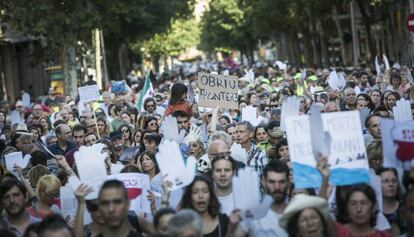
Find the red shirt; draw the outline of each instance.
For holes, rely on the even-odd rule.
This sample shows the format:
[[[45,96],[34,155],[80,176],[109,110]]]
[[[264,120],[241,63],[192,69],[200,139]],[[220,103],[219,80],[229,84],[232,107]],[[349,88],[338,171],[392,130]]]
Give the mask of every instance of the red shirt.
[[[387,231],[380,231],[376,230],[376,231],[370,234],[366,235],[356,235],[352,234],[350,230],[345,226],[341,224],[337,223],[336,224],[336,237],[392,237],[392,234]]]
[[[186,100],[186,102],[170,105],[169,104],[165,112],[165,116],[166,116],[170,115],[176,111],[181,111],[186,112],[191,118],[192,114],[192,111],[190,106],[188,102]]]

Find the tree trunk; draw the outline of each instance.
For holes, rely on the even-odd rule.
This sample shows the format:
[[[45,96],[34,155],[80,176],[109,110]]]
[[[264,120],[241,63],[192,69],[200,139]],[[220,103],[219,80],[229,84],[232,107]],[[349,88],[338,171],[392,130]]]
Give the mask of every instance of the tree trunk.
[[[350,62],[347,62],[345,45],[342,30],[342,26],[341,28],[340,22],[338,16],[338,12],[336,6],[334,6],[333,9],[333,14],[336,27],[339,39],[340,39],[340,49],[342,60],[345,65],[349,63]],[[329,60],[328,61],[329,63]]]
[[[366,55],[366,59],[369,61],[374,58],[377,54],[374,43],[372,39],[371,30],[371,21],[370,16],[368,16],[367,12],[364,5],[363,1],[356,1],[358,5],[361,15],[362,16],[365,29],[367,36],[368,46],[369,50],[369,54]]]
[[[77,81],[76,60],[76,51],[74,46],[72,45],[65,45],[63,50],[64,50],[63,56],[64,78],[64,91],[65,95],[70,95],[73,99],[74,97],[75,99],[78,94],[77,87]]]

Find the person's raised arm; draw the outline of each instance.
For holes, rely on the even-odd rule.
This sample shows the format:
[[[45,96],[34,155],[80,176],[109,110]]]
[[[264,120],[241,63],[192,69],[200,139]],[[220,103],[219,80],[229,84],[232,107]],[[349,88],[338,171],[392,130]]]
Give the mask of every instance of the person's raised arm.
[[[90,193],[92,192],[92,187],[82,183],[74,192],[78,204],[77,207],[76,214],[73,232],[74,230],[75,237],[84,237],[84,213],[86,205],[85,196]]]
[[[26,188],[28,192],[28,195],[29,199],[36,196],[36,194],[31,185],[24,176],[23,172],[23,168],[17,165],[15,165],[14,168],[16,169],[18,176],[20,180]]]
[[[317,168],[320,173],[322,177],[322,183],[320,189],[320,197],[325,198],[323,199],[328,199],[329,191],[329,177],[330,173],[328,161],[328,158],[322,155],[319,155],[318,161],[317,164]]]
[[[241,220],[240,211],[240,209],[236,209],[232,211],[229,217],[229,221],[227,233],[226,232],[226,237],[243,237],[247,236],[247,234],[243,229],[240,224]]]

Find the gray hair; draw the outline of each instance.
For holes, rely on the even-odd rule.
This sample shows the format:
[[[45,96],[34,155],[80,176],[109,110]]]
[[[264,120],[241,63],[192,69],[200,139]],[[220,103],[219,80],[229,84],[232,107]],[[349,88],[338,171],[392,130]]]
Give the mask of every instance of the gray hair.
[[[169,222],[168,227],[168,235],[172,237],[176,237],[180,236],[184,229],[189,228],[190,228],[194,229],[197,233],[197,237],[202,237],[202,232],[203,224],[201,218],[196,212],[189,209],[185,209],[176,213]]]
[[[232,139],[230,135],[223,131],[216,131],[211,135],[208,144],[208,148],[212,142],[218,140],[224,141],[229,149],[232,145]]]

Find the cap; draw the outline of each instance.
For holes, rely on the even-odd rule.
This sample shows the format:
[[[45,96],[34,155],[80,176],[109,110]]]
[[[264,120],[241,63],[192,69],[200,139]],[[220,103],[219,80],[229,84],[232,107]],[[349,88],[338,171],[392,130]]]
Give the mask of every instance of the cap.
[[[122,138],[122,133],[118,131],[114,131],[110,133],[110,139],[111,141],[117,138]]]
[[[311,76],[310,76],[306,79],[309,81],[317,81],[318,80],[317,76],[313,75]]]
[[[278,127],[274,127],[269,133],[269,137],[270,136],[274,138],[279,138],[277,139],[283,138],[284,134],[282,130]]]

